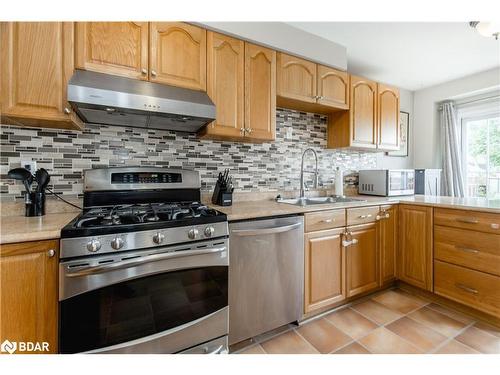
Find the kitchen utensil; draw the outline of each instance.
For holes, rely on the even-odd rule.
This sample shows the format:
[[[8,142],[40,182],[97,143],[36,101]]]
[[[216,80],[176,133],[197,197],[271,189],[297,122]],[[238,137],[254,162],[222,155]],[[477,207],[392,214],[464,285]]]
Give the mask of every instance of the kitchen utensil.
[[[30,189],[31,185],[32,180],[33,182],[33,177],[32,175],[27,169],[23,168],[15,168],[9,171],[8,172],[8,177],[13,179],[22,181],[25,187],[27,195],[28,194],[32,191]]]
[[[50,176],[47,171],[43,168],[41,168],[36,171],[35,176],[36,179],[38,184],[37,188],[37,192],[43,192],[50,180]]]

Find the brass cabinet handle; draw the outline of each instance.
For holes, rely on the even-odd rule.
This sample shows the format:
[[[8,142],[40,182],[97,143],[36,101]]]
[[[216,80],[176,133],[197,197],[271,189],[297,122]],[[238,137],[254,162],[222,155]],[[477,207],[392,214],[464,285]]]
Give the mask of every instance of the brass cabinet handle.
[[[479,253],[479,250],[463,247],[459,246],[455,246],[456,249],[459,250],[469,253],[471,253],[475,254]]]
[[[478,294],[479,292],[475,289],[469,287],[460,283],[456,283],[455,285],[456,287],[465,291],[472,294]]]
[[[249,135],[252,131],[252,129],[251,128],[247,128],[246,131]]]
[[[500,224],[496,223],[491,223],[490,226],[492,229],[498,229],[500,228]]]
[[[143,68],[141,70],[142,75],[146,75],[148,73],[147,69]]]
[[[334,219],[325,219],[320,222],[329,223],[330,223],[334,221]]]
[[[155,70],[151,70],[151,75],[154,77],[156,77],[157,74]]]
[[[55,250],[53,249],[49,249],[47,253],[48,257],[54,257],[55,255]]]
[[[240,133],[241,133],[245,134],[246,130],[243,126],[241,129],[240,127]]]
[[[346,238],[342,240],[342,246],[347,247],[358,243],[358,240],[354,238],[352,238],[352,232],[345,232],[342,236]]]
[[[64,113],[66,114],[70,114],[71,113],[71,109],[67,107],[64,108]]]
[[[457,223],[458,222],[470,224],[475,224],[479,223],[479,220],[475,218],[471,217],[467,217],[463,218],[456,218]]]

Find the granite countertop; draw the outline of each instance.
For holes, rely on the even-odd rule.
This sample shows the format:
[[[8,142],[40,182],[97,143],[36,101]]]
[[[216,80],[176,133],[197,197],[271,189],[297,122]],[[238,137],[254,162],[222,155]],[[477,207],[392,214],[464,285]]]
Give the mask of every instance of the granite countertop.
[[[13,216],[2,216],[0,219],[1,226],[0,237],[0,244],[51,239],[56,239],[60,238],[61,229],[79,214],[78,212],[72,212],[70,213],[52,213],[37,217]]]
[[[282,203],[278,203],[273,200],[234,202],[232,206],[224,207],[208,204],[209,206],[218,210],[226,214],[229,221],[241,220],[283,215],[300,214],[308,212],[327,210],[389,204],[406,203],[438,207],[473,210],[485,212],[500,213],[500,200],[495,201],[478,198],[459,198],[427,196],[416,195],[407,197],[390,197],[356,196],[352,198],[364,199],[366,201],[331,204],[320,204],[303,207]]]
[[[284,215],[301,214],[308,212],[378,205],[404,203],[438,207],[472,210],[485,212],[500,213],[500,200],[495,201],[478,198],[458,198],[415,195],[407,197],[392,197],[357,196],[353,198],[365,199],[362,201],[334,204],[322,204],[303,207],[277,202],[269,199],[265,200],[234,202],[232,206],[226,207],[218,206],[206,203],[211,207],[225,213],[230,221],[242,220]],[[80,212],[66,212],[62,213],[50,213],[41,217],[7,216],[1,216],[0,244],[60,238],[61,229],[77,216]]]

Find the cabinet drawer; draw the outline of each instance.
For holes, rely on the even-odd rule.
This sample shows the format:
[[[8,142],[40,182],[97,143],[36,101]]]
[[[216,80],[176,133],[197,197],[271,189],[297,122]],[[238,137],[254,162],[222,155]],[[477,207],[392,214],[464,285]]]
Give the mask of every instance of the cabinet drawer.
[[[377,214],[378,214],[380,209],[379,206],[370,206],[372,207],[367,207],[355,208],[347,209],[347,225],[354,225],[367,223],[376,221]]]
[[[480,271],[491,273],[500,276],[500,235],[491,234],[441,226],[434,226],[434,233],[435,259],[440,260],[474,269]]]
[[[336,210],[332,210],[316,212],[308,213],[305,214],[305,231],[308,232],[328,229],[345,226],[345,209],[338,209]]]
[[[500,214],[488,213],[473,211],[437,208],[434,211],[434,224],[466,229],[468,229],[485,232],[500,234]]]
[[[467,305],[478,310],[497,316],[500,316],[500,277],[472,270],[462,267],[435,260],[434,263],[435,278],[434,291],[437,294]]]

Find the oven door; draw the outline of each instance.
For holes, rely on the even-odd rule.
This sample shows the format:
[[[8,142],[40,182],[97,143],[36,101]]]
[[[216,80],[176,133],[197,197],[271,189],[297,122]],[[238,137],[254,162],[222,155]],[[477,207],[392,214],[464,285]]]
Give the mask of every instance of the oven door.
[[[228,331],[228,239],[218,239],[210,242],[129,253],[97,256],[60,263],[60,336],[59,347],[61,353],[175,353],[227,335]]]
[[[414,170],[388,170],[387,195],[389,196],[412,195],[414,194]]]

